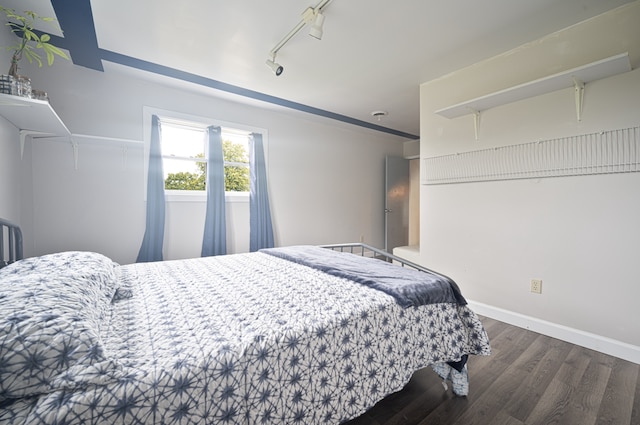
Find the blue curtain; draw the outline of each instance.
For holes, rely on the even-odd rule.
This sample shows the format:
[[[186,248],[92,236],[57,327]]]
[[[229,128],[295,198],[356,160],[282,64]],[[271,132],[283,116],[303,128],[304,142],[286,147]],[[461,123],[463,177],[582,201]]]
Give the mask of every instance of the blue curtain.
[[[156,115],[152,115],[152,120],[147,187],[146,228],[142,244],[137,258],[137,262],[163,261],[162,256],[165,220],[165,202],[164,181],[161,152],[160,143],[161,132],[159,119]]]
[[[253,252],[263,248],[270,248],[274,247],[274,239],[267,186],[265,161],[262,134],[257,133],[253,133],[249,143],[250,169],[250,251]]]
[[[225,255],[227,251],[226,244],[226,228],[224,162],[222,144],[221,127],[210,126],[207,131],[208,135],[208,156],[206,178],[206,183],[207,201],[204,234],[201,256]]]

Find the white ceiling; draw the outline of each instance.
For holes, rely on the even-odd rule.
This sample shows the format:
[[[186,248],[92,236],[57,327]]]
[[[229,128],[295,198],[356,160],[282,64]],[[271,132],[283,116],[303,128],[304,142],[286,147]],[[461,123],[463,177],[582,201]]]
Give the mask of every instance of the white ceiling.
[[[296,0],[101,0],[92,0],[91,5],[99,48],[162,65],[256,92],[414,135],[419,135],[419,84],[511,49],[629,2],[628,0],[332,0],[325,9],[324,37],[321,41],[311,38],[304,28],[279,51],[277,60],[286,70],[277,78],[265,64],[271,50],[301,19],[302,11],[318,3]],[[42,14],[53,14],[53,7],[41,0],[7,1],[2,2],[20,10],[28,6]],[[370,115],[373,110],[386,110],[390,114],[378,122]],[[105,66],[105,73],[114,68]],[[237,100],[243,101],[243,97],[234,95]]]

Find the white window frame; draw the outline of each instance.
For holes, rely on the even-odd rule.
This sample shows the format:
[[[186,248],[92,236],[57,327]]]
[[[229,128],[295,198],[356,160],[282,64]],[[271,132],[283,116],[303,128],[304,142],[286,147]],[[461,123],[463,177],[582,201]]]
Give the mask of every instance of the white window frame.
[[[148,168],[150,145],[152,115],[157,115],[162,122],[162,118],[188,122],[205,127],[212,126],[226,127],[249,132],[262,134],[265,158],[265,163],[268,163],[268,132],[266,129],[232,122],[229,122],[214,118],[167,110],[148,106],[143,106],[144,168],[144,199],[146,202],[147,190]],[[174,190],[165,190],[165,198],[167,202],[206,202],[206,191]],[[236,202],[249,202],[249,192],[225,192],[225,199],[227,203]]]

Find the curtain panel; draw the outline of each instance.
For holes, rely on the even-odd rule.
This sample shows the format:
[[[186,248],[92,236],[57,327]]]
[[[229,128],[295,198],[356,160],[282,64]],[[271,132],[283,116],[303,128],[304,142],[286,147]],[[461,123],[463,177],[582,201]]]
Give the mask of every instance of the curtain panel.
[[[250,170],[250,251],[252,252],[265,248],[270,248],[274,247],[274,240],[267,184],[266,171],[262,134],[258,133],[252,133],[249,142]]]
[[[147,191],[146,220],[146,227],[141,247],[136,261],[140,262],[163,261],[163,246],[165,219],[165,197],[163,168],[160,143],[161,131],[160,120],[156,115],[152,115],[152,121],[148,168]]]
[[[224,160],[222,144],[222,140],[221,127],[210,126],[207,130],[208,140],[208,147],[206,178],[206,188],[207,200],[205,220],[205,225],[201,255],[206,256],[223,255],[227,253],[226,242],[226,206],[225,193]]]

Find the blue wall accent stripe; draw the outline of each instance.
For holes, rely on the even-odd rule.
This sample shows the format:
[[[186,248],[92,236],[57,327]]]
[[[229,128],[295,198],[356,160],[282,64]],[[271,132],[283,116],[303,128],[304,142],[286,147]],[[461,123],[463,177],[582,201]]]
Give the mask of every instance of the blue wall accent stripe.
[[[359,126],[409,139],[418,139],[419,136],[388,128],[350,117],[277,97],[244,88],[176,69],[121,54],[100,48],[101,56],[104,60],[126,66],[211,88],[273,104],[300,111]]]

